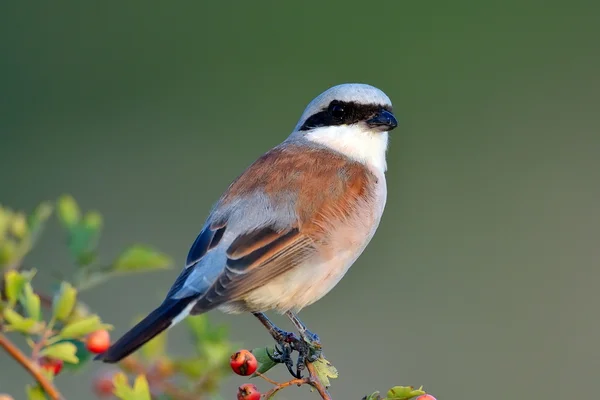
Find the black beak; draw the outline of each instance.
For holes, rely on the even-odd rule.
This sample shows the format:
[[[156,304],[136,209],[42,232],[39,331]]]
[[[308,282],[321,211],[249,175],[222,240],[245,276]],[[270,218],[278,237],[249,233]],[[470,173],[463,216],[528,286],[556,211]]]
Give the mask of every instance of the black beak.
[[[367,125],[373,128],[377,128],[379,130],[384,131],[388,131],[396,128],[398,124],[396,119],[392,113],[382,108],[375,116],[370,119],[366,121]]]

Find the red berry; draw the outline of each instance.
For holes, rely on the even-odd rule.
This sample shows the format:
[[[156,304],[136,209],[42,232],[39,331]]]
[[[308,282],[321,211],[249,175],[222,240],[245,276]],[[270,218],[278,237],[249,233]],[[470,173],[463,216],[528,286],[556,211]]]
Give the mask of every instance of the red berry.
[[[39,361],[39,363],[40,367],[56,376],[60,373],[62,369],[64,364],[62,360],[52,359],[46,357],[42,357]]]
[[[258,364],[256,357],[248,350],[240,350],[231,356],[230,361],[230,365],[232,369],[236,374],[244,376],[248,376],[253,374],[257,370]]]
[[[424,394],[419,396],[414,400],[436,400],[436,398],[429,394]]]
[[[110,336],[108,330],[98,330],[88,335],[86,342],[86,348],[92,353],[98,354],[102,353],[108,349],[110,345]]]
[[[260,400],[261,396],[261,394],[257,387],[253,384],[251,384],[247,383],[239,387],[238,390],[237,399],[240,400]]]

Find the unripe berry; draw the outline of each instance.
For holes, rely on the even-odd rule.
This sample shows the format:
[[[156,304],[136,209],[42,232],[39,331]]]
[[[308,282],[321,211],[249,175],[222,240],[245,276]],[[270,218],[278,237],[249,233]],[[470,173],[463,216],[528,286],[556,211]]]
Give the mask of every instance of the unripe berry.
[[[232,369],[236,374],[244,376],[248,376],[253,374],[257,370],[258,364],[256,357],[248,350],[240,350],[232,355],[230,359],[230,365]]]
[[[86,348],[92,353],[98,354],[102,353],[108,349],[110,345],[110,336],[108,330],[98,330],[88,335],[86,342]]]
[[[51,373],[55,376],[59,374],[63,368],[63,364],[64,364],[62,360],[52,359],[46,357],[42,357],[38,362],[41,368]]]
[[[260,400],[261,396],[261,394],[257,387],[253,384],[248,383],[243,385],[238,388],[237,400]]]

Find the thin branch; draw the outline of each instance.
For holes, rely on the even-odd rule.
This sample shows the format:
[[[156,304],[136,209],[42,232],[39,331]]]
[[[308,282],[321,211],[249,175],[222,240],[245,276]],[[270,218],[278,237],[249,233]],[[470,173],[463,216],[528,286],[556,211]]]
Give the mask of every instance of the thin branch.
[[[256,375],[276,386],[264,394],[265,399],[268,399],[284,388],[295,385],[300,386],[307,384],[313,387],[319,394],[323,400],[333,400],[325,387],[318,378],[313,364],[307,362],[306,366],[310,376],[299,379],[293,379],[287,382],[279,383],[271,379],[260,373]]]
[[[332,400],[331,396],[328,392],[327,389],[321,382],[318,378],[313,363],[306,363],[306,367],[310,374],[309,379],[309,383],[321,396],[323,400]]]
[[[28,372],[39,384],[46,393],[53,400],[65,400],[58,390],[43,374],[38,366],[34,363],[2,333],[0,333],[0,346],[14,359],[24,368],[28,371]]]

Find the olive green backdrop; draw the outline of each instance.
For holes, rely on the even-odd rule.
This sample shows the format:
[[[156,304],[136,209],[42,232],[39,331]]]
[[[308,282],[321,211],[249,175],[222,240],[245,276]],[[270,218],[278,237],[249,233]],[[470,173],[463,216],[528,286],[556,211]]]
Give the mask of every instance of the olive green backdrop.
[[[139,241],[156,245],[182,263],[214,200],[249,163],[288,135],[309,100],[332,85],[353,81],[377,85],[392,98],[400,126],[391,135],[388,176],[389,196],[382,224],[368,249],[330,295],[301,313],[308,325],[322,336],[327,356],[341,371],[331,391],[336,399],[351,399],[398,384],[422,384],[440,399],[570,398],[579,392],[594,397],[600,364],[598,308],[600,269],[600,101],[599,2],[547,2],[397,2],[268,2],[60,3],[3,3],[0,9],[0,203],[27,209],[68,191],[87,208],[97,208],[106,215],[102,252],[107,259],[128,244]],[[86,293],[84,298],[123,334],[135,316],[149,311],[159,302],[180,270],[117,280]],[[56,271],[67,271],[67,259],[57,228],[51,230],[27,264],[40,269],[40,282],[50,282]],[[213,320],[231,325],[233,338],[249,348],[269,343],[269,336],[251,316],[232,317],[213,312]],[[30,378],[4,354],[0,354],[0,389],[24,399],[23,386]],[[69,399],[88,399],[91,375],[101,366],[94,364],[81,375],[57,378]],[[180,354],[189,349],[183,327],[173,329],[171,350]],[[223,398],[232,399],[243,378],[233,376],[222,389]],[[281,400],[315,398],[305,389],[282,392]]]

